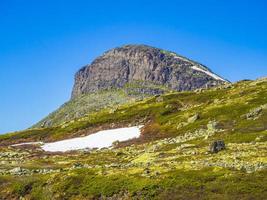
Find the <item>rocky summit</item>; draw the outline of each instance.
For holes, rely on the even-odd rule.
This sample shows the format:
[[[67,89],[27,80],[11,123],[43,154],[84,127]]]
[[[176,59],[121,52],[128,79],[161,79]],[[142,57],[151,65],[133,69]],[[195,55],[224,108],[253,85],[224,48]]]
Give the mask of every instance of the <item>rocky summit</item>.
[[[227,81],[212,72],[206,67],[196,62],[180,56],[175,53],[144,45],[128,45],[116,48],[115,48],[108,51],[96,59],[90,64],[84,67],[77,72],[75,78],[75,83],[72,94],[72,99],[82,94],[92,93],[100,90],[114,88],[122,88],[129,83],[141,83],[145,85],[149,83],[151,84],[161,85],[173,90],[181,91],[214,86]],[[138,92],[153,93],[157,93],[162,92],[155,90],[141,90]]]

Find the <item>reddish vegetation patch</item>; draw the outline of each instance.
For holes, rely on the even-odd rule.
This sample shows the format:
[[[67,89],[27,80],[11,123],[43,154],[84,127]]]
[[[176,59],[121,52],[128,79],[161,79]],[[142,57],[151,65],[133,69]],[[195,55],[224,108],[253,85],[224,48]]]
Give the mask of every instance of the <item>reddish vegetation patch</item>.
[[[116,147],[118,148],[128,146],[134,144],[143,144],[152,141],[164,138],[166,137],[166,134],[163,134],[160,130],[160,126],[158,123],[151,121],[149,121],[141,130],[141,136],[138,138],[122,142],[119,143]]]

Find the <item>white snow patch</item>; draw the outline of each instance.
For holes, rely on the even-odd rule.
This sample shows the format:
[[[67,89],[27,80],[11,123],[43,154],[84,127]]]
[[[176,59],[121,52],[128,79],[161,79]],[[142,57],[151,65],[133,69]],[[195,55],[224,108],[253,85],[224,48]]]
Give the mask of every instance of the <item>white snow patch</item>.
[[[198,67],[194,65],[194,66],[191,67],[192,69],[203,72],[217,80],[219,80],[226,81],[226,80],[211,72],[204,69]],[[171,55],[173,55],[175,59],[178,59],[189,62],[192,64],[196,64],[195,63],[185,58],[179,56],[174,53],[171,53]]]
[[[63,140],[51,143],[47,143],[40,147],[44,150],[51,152],[64,152],[74,150],[84,149],[89,148],[89,149],[98,148],[111,147],[113,142],[118,141],[125,141],[131,139],[136,138],[140,136],[140,128],[143,126],[133,126],[135,127],[123,128],[113,129],[100,131],[85,137],[81,137]]]
[[[192,66],[191,68],[195,70],[203,72],[217,80],[218,80],[227,81],[223,79],[217,75],[203,69],[196,66]]]
[[[42,145],[45,143],[41,142],[28,142],[26,143],[22,143],[10,145],[14,147],[17,146],[30,145]]]

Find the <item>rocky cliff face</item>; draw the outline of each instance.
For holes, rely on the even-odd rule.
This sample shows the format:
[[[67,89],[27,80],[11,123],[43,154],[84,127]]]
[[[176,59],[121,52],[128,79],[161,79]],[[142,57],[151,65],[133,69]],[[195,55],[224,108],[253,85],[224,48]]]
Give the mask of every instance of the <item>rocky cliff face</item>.
[[[151,47],[143,45],[127,45],[122,47],[116,48],[106,52],[101,56],[94,60],[91,64],[84,67],[77,72],[75,76],[75,83],[72,94],[72,99],[82,94],[92,93],[100,90],[114,88],[121,88],[128,84],[137,82],[144,84],[150,83],[164,86],[170,89],[179,91],[190,90],[205,87],[209,87],[220,84],[227,81],[212,72],[204,66],[174,53]],[[158,92],[143,90],[144,93],[156,93]]]

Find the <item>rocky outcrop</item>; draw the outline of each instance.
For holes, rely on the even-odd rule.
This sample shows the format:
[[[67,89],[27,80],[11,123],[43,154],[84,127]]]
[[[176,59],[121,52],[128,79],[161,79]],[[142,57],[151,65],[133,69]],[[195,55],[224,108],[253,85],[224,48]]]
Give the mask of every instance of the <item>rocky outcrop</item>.
[[[213,153],[218,153],[220,151],[225,149],[225,145],[224,141],[219,141],[221,140],[212,142],[212,144],[210,146],[210,152]]]
[[[198,88],[209,87],[220,84],[227,81],[218,76],[202,65],[174,53],[143,45],[128,45],[117,48],[108,51],[96,59],[89,65],[87,65],[78,71],[75,76],[75,84],[72,93],[72,99],[82,94],[92,93],[100,90],[114,88],[121,88],[128,84],[135,84],[137,83],[142,85],[151,84],[160,85],[170,89],[179,91],[188,90],[193,90]],[[141,93],[150,93],[152,94],[163,93],[157,89],[157,91],[149,90],[140,90]]]

